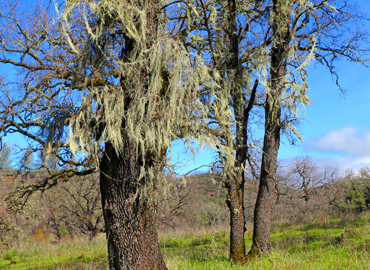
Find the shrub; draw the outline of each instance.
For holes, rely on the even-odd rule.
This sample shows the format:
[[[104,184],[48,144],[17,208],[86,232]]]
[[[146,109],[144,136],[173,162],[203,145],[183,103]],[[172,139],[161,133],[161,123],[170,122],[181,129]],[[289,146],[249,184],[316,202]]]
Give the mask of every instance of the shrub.
[[[347,210],[354,212],[361,212],[366,210],[367,208],[366,202],[365,199],[365,194],[362,192],[358,190],[352,190],[347,194],[346,199],[346,203],[342,204],[341,207],[343,211],[349,211]]]

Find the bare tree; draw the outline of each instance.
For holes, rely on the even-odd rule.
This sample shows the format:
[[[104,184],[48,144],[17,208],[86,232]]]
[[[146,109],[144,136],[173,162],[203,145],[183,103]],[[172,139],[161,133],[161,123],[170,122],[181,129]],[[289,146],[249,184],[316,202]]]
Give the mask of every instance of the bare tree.
[[[277,176],[276,187],[276,202],[274,206],[274,216],[282,220],[288,218],[292,221],[296,220],[300,222],[304,220],[317,219],[317,215],[324,213],[331,217],[334,208],[338,207],[334,204],[337,203],[342,199],[343,195],[341,191],[340,179],[338,173],[338,169],[330,166],[318,167],[312,158],[307,156],[303,157],[295,158],[292,164],[279,168]]]
[[[308,202],[312,194],[317,187],[326,185],[330,185],[334,183],[338,180],[338,169],[327,165],[326,164],[322,170],[314,163],[310,157],[306,156],[307,157],[297,158],[296,157],[288,173],[290,182],[288,186],[298,191],[302,191],[303,194],[299,196]]]
[[[99,231],[102,219],[102,212],[100,198],[99,182],[97,176],[87,176],[76,179],[72,182],[63,183],[59,187],[65,198],[65,203],[60,206],[64,212],[68,213],[71,216],[78,220],[79,228],[82,232],[89,235],[90,241],[96,236]]]

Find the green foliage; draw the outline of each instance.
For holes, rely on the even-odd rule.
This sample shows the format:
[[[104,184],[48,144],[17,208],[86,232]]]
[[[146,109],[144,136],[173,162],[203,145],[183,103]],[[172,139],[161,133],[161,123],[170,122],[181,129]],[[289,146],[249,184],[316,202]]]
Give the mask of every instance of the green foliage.
[[[365,167],[360,169],[358,173],[356,173],[350,170],[346,172],[344,184],[346,189],[346,197],[341,205],[342,211],[351,211],[357,213],[362,212],[368,209],[370,204],[370,173],[369,175],[370,169],[367,167]]]
[[[343,209],[345,210],[349,209],[348,210],[355,212],[361,212],[366,210],[367,208],[365,197],[364,193],[358,190],[352,190],[347,194],[346,199],[346,203],[342,205]]]
[[[3,258],[6,260],[13,260],[13,258],[17,256],[17,249],[15,248],[12,250],[8,251],[3,254]]]

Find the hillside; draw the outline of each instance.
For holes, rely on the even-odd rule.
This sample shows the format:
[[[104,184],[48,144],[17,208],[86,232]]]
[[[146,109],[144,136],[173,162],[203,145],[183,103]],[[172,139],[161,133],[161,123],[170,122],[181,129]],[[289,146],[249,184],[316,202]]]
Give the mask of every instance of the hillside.
[[[0,171],[0,246],[6,249],[33,236],[41,235],[60,241],[64,238],[86,236],[93,238],[100,232],[104,232],[104,225],[101,211],[98,175],[81,178],[77,178],[61,183],[54,188],[30,197],[24,208],[16,213],[10,210],[10,205],[16,211],[14,200],[17,196],[7,197],[19,181],[31,183],[43,178],[44,174],[40,171],[31,173],[27,175],[18,174],[11,169],[6,168]],[[220,174],[212,174],[205,173],[189,176],[185,179],[169,177],[166,178],[168,189],[165,195],[159,199],[158,222],[158,227],[161,232],[173,232],[207,228],[222,227],[227,228],[229,223],[229,211],[226,205],[226,192]],[[282,224],[300,224],[306,222],[314,222],[351,215],[355,215],[368,211],[370,200],[370,180],[366,178],[355,178],[351,179],[342,179],[305,190],[289,187],[284,181],[280,181],[275,192],[275,202],[273,212],[273,227]],[[247,179],[245,197],[247,227],[251,228],[253,223],[253,211],[257,194],[258,182],[252,179]]]

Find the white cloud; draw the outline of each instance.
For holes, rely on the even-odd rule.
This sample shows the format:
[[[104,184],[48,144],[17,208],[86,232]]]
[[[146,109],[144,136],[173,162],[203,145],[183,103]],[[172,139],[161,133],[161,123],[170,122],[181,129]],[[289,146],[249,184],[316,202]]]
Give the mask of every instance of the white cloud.
[[[341,173],[343,173],[347,170],[351,169],[356,172],[357,171],[364,167],[366,167],[370,165],[370,154],[369,156],[357,157],[322,157],[314,158],[314,159],[318,164],[327,165],[338,168],[339,169]]]
[[[327,133],[320,137],[316,140],[307,142],[306,148],[310,150],[315,150],[333,152],[341,154],[357,155],[364,156],[370,156],[370,132],[359,133],[355,127],[347,127],[337,130],[333,130]]]
[[[343,173],[345,170],[352,169],[355,171],[357,171],[362,168],[370,166],[370,156],[366,156],[362,157],[345,157],[333,158],[334,162],[337,164],[336,167],[340,168]]]

